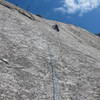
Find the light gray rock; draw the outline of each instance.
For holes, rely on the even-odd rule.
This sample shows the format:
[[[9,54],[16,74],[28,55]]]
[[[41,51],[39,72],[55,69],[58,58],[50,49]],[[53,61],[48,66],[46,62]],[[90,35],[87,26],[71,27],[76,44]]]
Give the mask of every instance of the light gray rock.
[[[80,28],[73,25],[60,23],[55,21],[50,21],[31,14],[7,2],[0,0],[0,100],[100,100],[100,38],[90,33],[85,30]],[[59,33],[51,27],[57,23],[59,29]]]

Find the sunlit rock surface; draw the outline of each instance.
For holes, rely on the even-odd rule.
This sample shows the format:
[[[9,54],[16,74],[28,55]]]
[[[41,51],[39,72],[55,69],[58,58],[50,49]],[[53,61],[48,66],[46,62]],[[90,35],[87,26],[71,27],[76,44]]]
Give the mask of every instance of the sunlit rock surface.
[[[4,1],[0,0],[0,100],[100,100],[100,37],[94,35],[90,33],[85,30],[75,26],[54,21],[50,21],[31,14]],[[59,32],[51,27],[56,24],[57,26],[58,24]]]

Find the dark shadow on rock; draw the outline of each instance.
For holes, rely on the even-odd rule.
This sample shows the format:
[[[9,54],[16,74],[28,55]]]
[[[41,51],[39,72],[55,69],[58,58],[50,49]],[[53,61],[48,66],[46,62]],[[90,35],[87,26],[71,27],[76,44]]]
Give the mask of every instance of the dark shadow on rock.
[[[60,31],[58,25],[56,24],[51,27],[58,32]]]
[[[35,15],[42,18],[44,16],[39,15],[41,14],[37,14]]]

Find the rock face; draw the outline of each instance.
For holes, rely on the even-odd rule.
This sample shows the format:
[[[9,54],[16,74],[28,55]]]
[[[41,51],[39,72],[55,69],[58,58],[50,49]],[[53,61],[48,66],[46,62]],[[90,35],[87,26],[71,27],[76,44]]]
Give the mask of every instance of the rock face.
[[[40,17],[31,14],[7,2],[0,0],[0,100],[100,100],[100,37],[94,35],[90,33],[85,30],[75,26],[54,21],[50,21]],[[60,31],[57,31],[51,26],[57,25]]]

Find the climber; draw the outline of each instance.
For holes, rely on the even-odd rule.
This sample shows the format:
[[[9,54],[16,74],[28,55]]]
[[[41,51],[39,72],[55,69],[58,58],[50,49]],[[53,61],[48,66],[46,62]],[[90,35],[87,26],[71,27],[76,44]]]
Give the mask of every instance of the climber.
[[[60,31],[58,25],[56,24],[51,27],[58,32]]]

